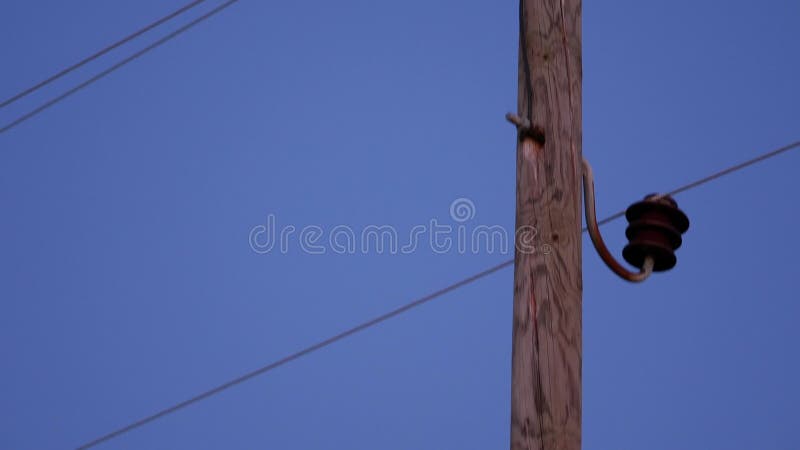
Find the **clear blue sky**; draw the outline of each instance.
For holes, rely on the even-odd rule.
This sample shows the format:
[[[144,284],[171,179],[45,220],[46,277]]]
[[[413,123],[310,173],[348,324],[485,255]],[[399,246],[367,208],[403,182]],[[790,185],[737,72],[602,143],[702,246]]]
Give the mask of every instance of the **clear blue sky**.
[[[362,227],[387,224],[405,231],[434,219],[450,224],[449,206],[455,198],[468,197],[477,208],[472,224],[499,224],[511,231],[514,219],[515,133],[502,116],[516,107],[517,1],[421,1],[264,2],[243,0],[210,21],[0,137],[0,449],[67,449],[510,257],[499,253],[439,254],[425,247],[411,254],[308,255],[293,246],[288,253],[257,254],[249,246],[249,232],[273,213],[280,224]],[[583,439],[585,450],[798,449],[800,380],[797,209],[799,152],[793,152],[677,197],[692,221],[676,269],[640,285],[628,285],[608,272],[584,238],[584,291]],[[583,16],[584,152],[595,168],[600,216],[616,212],[649,192],[666,190],[799,138],[800,2],[705,1],[585,2]],[[412,312],[99,447],[106,449],[500,449],[508,446],[512,288],[512,271],[507,269]],[[0,19],[0,97],[6,97],[178,6],[183,0],[123,2],[6,1]],[[138,43],[1,112],[1,124],[143,45]],[[624,246],[624,220],[602,229],[615,254]]]

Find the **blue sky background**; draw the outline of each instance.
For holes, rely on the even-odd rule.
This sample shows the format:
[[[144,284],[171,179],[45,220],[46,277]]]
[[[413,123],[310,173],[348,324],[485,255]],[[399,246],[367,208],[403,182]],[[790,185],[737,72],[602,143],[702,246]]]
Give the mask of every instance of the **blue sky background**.
[[[283,225],[392,225],[403,231],[434,218],[450,224],[448,208],[456,197],[471,198],[478,212],[471,224],[499,224],[512,231],[514,218],[515,132],[502,118],[516,106],[517,1],[265,2],[243,0],[212,20],[0,137],[0,449],[68,449],[503,260],[511,254],[438,254],[426,248],[409,255],[304,255],[296,246],[287,254],[255,254],[247,235],[272,212]],[[797,280],[800,272],[796,176],[800,155],[795,151],[677,197],[692,221],[676,269],[637,286],[624,283],[607,270],[584,237],[584,315],[583,416],[585,449],[799,449],[800,375]],[[663,191],[799,138],[800,2],[699,1],[643,2],[628,0],[584,4],[584,152],[595,168],[600,216],[610,215],[650,192]],[[508,446],[512,291],[512,270],[507,269],[412,312],[99,447],[106,449],[494,449]],[[0,19],[0,98],[8,96],[173,9],[182,1],[16,1],[4,2]],[[0,112],[1,124],[144,45],[141,41]],[[624,220],[602,230],[617,255],[624,244]],[[189,18],[147,36],[148,42]]]

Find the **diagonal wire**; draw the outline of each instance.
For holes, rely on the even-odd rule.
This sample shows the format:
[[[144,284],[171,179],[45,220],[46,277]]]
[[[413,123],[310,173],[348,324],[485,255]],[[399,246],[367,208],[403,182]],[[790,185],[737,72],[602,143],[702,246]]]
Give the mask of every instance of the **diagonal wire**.
[[[61,94],[49,100],[31,111],[20,116],[0,129],[1,134],[13,128],[88,86],[101,79],[152,50],[171,40],[200,23],[222,11],[240,0],[228,0],[211,10],[138,51],[92,77]]]
[[[169,407],[98,438],[78,447],[78,450],[84,450],[114,438],[162,417],[228,389],[308,354],[328,346],[338,341],[376,325],[431,301],[461,287],[465,286],[513,264],[513,259],[494,266],[413,301],[333,336],[262,367],[247,373],[193,397]]]
[[[138,420],[77,447],[77,450],[85,450],[122,435],[184,408],[286,364],[388,320],[434,300],[450,292],[479,280],[514,264],[512,258],[470,276],[432,293],[414,300],[402,306],[353,327],[349,329],[259,368],[224,383],[188,399]],[[800,140],[787,145],[765,153],[746,161],[684,185],[672,190],[667,194],[674,195],[689,190],[796,148],[800,147]],[[624,216],[624,210],[599,221],[599,225],[605,224]],[[581,232],[586,232],[587,228],[583,228]]]
[[[665,195],[673,196],[684,192],[717,179],[738,171],[783,153],[800,147],[800,140],[794,142],[770,151],[764,153],[738,164],[726,168],[705,177],[686,184],[669,191]],[[597,222],[599,226],[615,220],[625,215],[625,210],[617,212]],[[582,229],[585,233],[586,228]]]
[[[162,17],[140,29],[111,44],[75,63],[67,67],[47,78],[21,91],[5,100],[0,103],[0,109],[32,93],[104,55],[126,43],[193,8],[206,0],[193,0],[176,10]]]

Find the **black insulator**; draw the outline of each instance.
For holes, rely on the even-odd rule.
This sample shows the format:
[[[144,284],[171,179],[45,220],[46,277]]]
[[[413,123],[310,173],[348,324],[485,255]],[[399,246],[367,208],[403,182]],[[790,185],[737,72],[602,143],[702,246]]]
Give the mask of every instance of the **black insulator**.
[[[641,269],[647,256],[653,257],[654,263],[653,271],[667,271],[676,265],[676,258],[674,251],[680,247],[682,242],[681,235],[689,229],[689,221],[686,215],[677,207],[677,203],[671,197],[650,194],[644,200],[631,205],[626,212],[626,217],[629,222],[626,232],[629,243],[623,250],[623,257],[631,265]]]

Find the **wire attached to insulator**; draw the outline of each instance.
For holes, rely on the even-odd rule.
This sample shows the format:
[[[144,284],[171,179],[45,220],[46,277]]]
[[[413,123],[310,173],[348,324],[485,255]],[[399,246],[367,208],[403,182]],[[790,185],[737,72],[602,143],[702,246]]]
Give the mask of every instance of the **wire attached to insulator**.
[[[582,158],[582,170],[585,215],[588,233],[597,252],[603,261],[615,274],[630,282],[641,282],[648,278],[654,271],[663,271],[672,268],[675,264],[674,250],[681,245],[681,236],[688,228],[688,220],[668,194],[656,194],[646,197],[644,201],[631,206],[626,213],[629,220],[634,220],[625,233],[631,241],[624,249],[623,256],[632,265],[641,269],[637,272],[633,272],[616,260],[603,241],[596,216],[594,180],[592,169],[587,160]],[[544,134],[526,118],[513,113],[508,113],[505,118],[517,127],[519,138],[528,137],[544,145]]]

